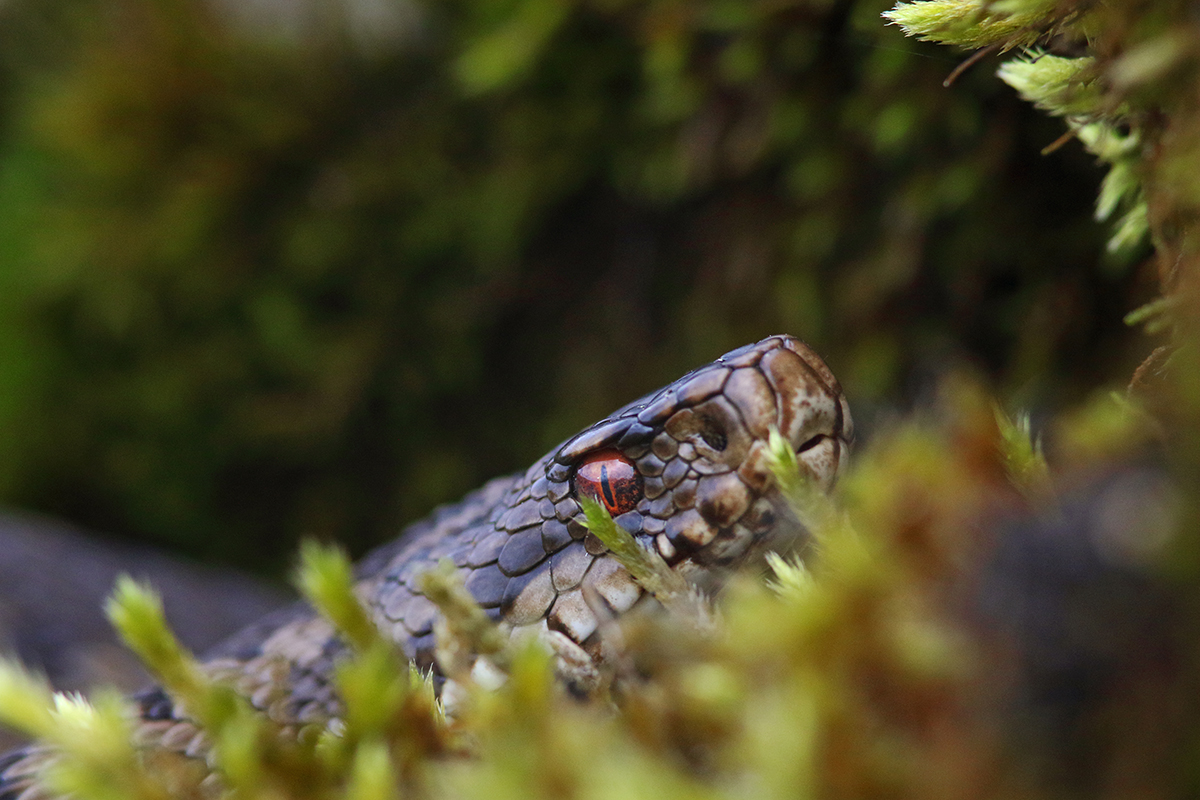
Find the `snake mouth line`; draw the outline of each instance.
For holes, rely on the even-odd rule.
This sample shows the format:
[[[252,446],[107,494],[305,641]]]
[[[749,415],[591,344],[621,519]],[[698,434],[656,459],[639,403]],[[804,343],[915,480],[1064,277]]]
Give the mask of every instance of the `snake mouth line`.
[[[834,438],[824,434],[817,434],[809,439],[795,449],[798,454],[808,451],[821,444],[822,442]]]

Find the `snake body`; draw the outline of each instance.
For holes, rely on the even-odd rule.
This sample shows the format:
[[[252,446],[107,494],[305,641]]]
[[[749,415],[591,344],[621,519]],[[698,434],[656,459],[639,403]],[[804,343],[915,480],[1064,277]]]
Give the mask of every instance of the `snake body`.
[[[598,616],[618,616],[652,599],[586,526],[579,501],[581,464],[592,463],[627,474],[614,521],[686,578],[703,587],[714,588],[727,571],[802,532],[784,505],[768,466],[768,437],[775,428],[796,448],[801,466],[822,489],[832,487],[854,434],[849,409],[838,382],[820,358],[803,342],[788,336],[774,336],[736,350],[627,405],[569,439],[521,473],[493,480],[455,504],[441,508],[359,562],[356,590],[377,625],[421,668],[436,670],[433,629],[438,609],[420,590],[417,576],[447,558],[463,573],[467,589],[484,610],[508,631],[535,631],[559,656],[559,664],[576,666],[570,678],[583,681],[609,659]],[[263,619],[206,655],[206,667],[227,678],[260,709],[284,725],[330,720],[340,712],[331,674],[345,647],[329,623],[306,606],[297,605]],[[202,759],[209,749],[206,737],[164,691],[154,688],[139,695],[139,742]],[[35,778],[48,753],[37,746],[0,760],[0,800],[44,798]]]

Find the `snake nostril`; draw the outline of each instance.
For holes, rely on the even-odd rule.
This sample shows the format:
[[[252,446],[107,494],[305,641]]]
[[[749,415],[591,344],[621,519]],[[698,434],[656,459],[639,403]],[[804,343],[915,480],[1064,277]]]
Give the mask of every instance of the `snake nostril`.
[[[712,420],[705,420],[703,425],[699,431],[699,435],[704,442],[716,451],[722,451],[728,446],[728,438],[724,431]]]

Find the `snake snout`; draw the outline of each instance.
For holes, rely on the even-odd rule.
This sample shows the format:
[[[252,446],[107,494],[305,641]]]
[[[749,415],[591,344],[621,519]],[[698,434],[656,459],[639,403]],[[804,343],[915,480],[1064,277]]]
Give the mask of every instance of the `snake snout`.
[[[674,391],[678,398],[705,398],[680,408],[665,420],[664,433],[689,451],[690,470],[697,480],[685,495],[676,489],[676,506],[681,510],[666,523],[664,554],[687,553],[699,564],[731,564],[783,535],[783,521],[776,511],[768,454],[771,430],[779,430],[797,451],[801,467],[825,490],[831,489],[842,466],[851,435],[849,412],[836,379],[817,355],[803,343],[789,336],[775,336],[732,352],[676,383]]]
[[[792,337],[780,337],[780,346],[764,354],[759,366],[774,392],[778,410],[776,424],[780,432],[796,450],[801,464],[824,491],[830,490],[844,467],[848,448],[853,440],[853,424],[848,405],[837,380],[819,356],[803,342]]]

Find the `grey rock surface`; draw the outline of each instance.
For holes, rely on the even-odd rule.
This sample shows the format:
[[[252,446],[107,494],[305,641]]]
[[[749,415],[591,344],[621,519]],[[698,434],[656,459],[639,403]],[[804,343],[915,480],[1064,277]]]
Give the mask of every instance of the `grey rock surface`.
[[[123,648],[104,616],[102,606],[120,573],[151,583],[163,596],[167,617],[184,644],[196,651],[208,649],[225,637],[288,602],[291,596],[282,588],[236,571],[198,564],[146,547],[109,541],[97,533],[52,518],[0,508],[0,654],[17,657],[33,669],[44,673],[58,690],[84,691],[97,685],[113,685],[128,691],[145,686],[150,680],[133,655]]]

